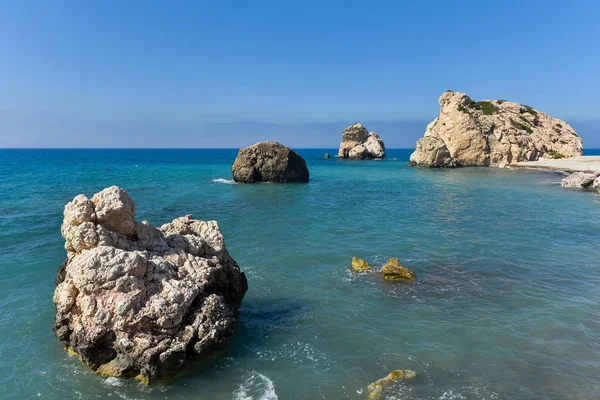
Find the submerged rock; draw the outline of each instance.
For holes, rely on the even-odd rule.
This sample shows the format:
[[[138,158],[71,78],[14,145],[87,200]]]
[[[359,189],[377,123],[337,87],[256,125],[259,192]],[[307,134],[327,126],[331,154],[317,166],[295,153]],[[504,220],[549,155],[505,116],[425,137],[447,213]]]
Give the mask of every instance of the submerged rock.
[[[309,182],[309,171],[303,158],[291,149],[276,142],[266,141],[241,149],[232,167],[233,179],[237,182],[249,183],[264,182],[286,183],[291,182]]]
[[[103,375],[119,377],[136,377],[147,384],[171,376],[193,360],[207,356],[227,343],[233,333],[234,313],[240,306],[247,289],[246,277],[228,253],[216,221],[196,221],[190,215],[178,218],[158,229],[145,222],[135,222],[135,203],[123,189],[113,186],[94,195],[91,200],[80,194],[65,206],[61,232],[65,240],[67,259],[57,274],[54,300],[56,315],[53,329],[58,339],[69,352],[76,355],[93,370]]]
[[[372,268],[367,262],[357,257],[353,257],[351,266],[352,270],[356,272],[365,271],[371,270]]]
[[[406,280],[416,280],[416,274],[411,270],[401,265],[398,258],[390,258],[384,266],[382,270],[383,274],[383,279],[391,281]]]
[[[357,123],[346,128],[342,134],[342,139],[338,153],[338,157],[353,159],[365,159],[382,158],[386,156],[384,141],[374,132],[369,133],[367,129],[360,123]]]
[[[575,172],[562,179],[561,186],[565,187],[584,188],[592,188],[594,183],[600,175],[600,173],[591,173],[579,172]]]
[[[416,371],[408,370],[394,370],[385,377],[374,382],[368,386],[368,400],[377,400],[381,399],[383,394],[383,390],[395,382],[401,380],[406,380],[406,381],[415,379],[417,375]]]
[[[551,158],[559,156],[571,157],[582,155],[582,141],[573,128],[565,122],[525,105],[502,100],[483,101],[475,102],[465,93],[447,91],[439,98],[440,114],[434,121],[429,124],[423,137],[417,142],[415,151],[410,158],[413,165],[434,167],[475,166],[503,166],[522,161],[532,161],[541,158]]]

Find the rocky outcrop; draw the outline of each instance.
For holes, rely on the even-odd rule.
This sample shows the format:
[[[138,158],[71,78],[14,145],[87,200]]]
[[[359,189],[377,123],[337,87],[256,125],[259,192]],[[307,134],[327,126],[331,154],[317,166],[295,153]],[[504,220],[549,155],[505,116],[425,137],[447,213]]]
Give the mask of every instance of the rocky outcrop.
[[[565,187],[578,188],[600,190],[600,172],[592,173],[579,172],[575,172],[565,177],[561,182],[561,186]]]
[[[434,167],[479,166],[503,166],[522,161],[530,161],[544,158],[577,156],[582,154],[582,141],[573,128],[565,122],[525,105],[502,100],[483,101],[475,102],[465,93],[447,91],[439,99],[440,115],[427,126],[424,136],[417,142],[415,151],[410,157],[411,165]]]
[[[367,262],[357,257],[353,257],[352,259],[351,268],[353,271],[358,272],[371,270],[372,268]]]
[[[369,133],[367,129],[360,123],[357,123],[346,128],[342,134],[342,139],[338,153],[338,157],[361,160],[366,159],[381,158],[386,157],[384,141],[374,132]]]
[[[145,222],[135,222],[136,205],[124,189],[114,186],[95,194],[91,199],[79,194],[65,208],[61,232],[65,240],[67,259],[57,274],[54,297],[55,311],[54,333],[70,354],[75,354],[93,370],[103,375],[119,377],[136,377],[147,384],[171,376],[195,359],[205,357],[224,345],[232,336],[235,318],[234,313],[240,306],[247,288],[246,276],[227,252],[222,234],[216,222],[195,220],[190,215],[178,218],[158,229]]]
[[[329,153],[327,153],[324,155],[324,159],[330,159],[331,157]]]
[[[266,141],[241,149],[232,167],[233,179],[237,182],[249,183],[264,182],[286,183],[297,182],[309,182],[309,172],[305,160],[298,154],[289,148],[276,142]]]
[[[400,261],[396,258],[390,258],[384,266],[382,270],[384,280],[391,281],[416,280],[416,274],[411,270],[401,265]]]
[[[415,379],[417,375],[416,371],[410,370],[394,370],[385,377],[374,382],[368,386],[368,400],[378,400],[382,398],[383,392],[385,388],[391,385],[395,382],[401,380],[409,381]]]

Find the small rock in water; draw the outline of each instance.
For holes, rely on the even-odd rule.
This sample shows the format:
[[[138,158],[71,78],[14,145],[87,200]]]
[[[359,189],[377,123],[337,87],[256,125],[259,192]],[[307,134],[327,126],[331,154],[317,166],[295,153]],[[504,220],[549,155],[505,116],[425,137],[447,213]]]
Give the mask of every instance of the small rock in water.
[[[327,153],[324,155],[324,159],[330,159],[331,157],[329,153]]]
[[[417,375],[416,371],[410,370],[394,370],[385,377],[374,382],[368,386],[369,397],[367,398],[370,400],[378,400],[382,398],[383,390],[395,382],[399,380],[404,380],[406,381],[415,379]]]
[[[367,262],[357,257],[353,257],[352,260],[352,264],[351,266],[352,270],[356,272],[365,271],[371,270],[372,268]]]
[[[598,177],[600,175],[597,173],[593,173],[575,172],[565,177],[561,182],[561,186],[565,187],[586,188],[590,187]]]
[[[303,182],[309,182],[309,171],[305,161],[300,155],[289,148],[279,143],[267,141],[261,142],[240,150],[232,167],[233,179],[237,182],[247,183],[266,182],[280,183]]]
[[[416,274],[411,270],[401,265],[398,258],[390,258],[383,268],[382,271],[384,280],[396,281],[407,280],[416,280]]]

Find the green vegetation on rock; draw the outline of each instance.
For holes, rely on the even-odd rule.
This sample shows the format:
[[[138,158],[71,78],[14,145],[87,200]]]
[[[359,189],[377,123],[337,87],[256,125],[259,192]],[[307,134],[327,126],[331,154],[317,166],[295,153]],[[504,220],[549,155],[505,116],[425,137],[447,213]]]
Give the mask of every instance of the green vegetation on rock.
[[[566,157],[561,153],[557,152],[556,152],[555,151],[552,155],[552,158],[555,159],[561,159]]]
[[[535,117],[538,116],[538,112],[536,111],[531,107],[527,105],[524,105],[522,104],[523,107],[525,107],[528,113]]]
[[[518,122],[514,120],[511,118],[510,120],[513,127],[520,130],[525,130],[528,134],[532,134],[533,132],[533,130],[528,126],[520,122]]]
[[[471,99],[470,98],[466,105],[458,107],[458,110],[466,113],[471,115],[469,108],[470,109],[477,110],[481,110],[484,115],[492,115],[498,111],[498,107],[493,104],[492,102],[488,101],[480,101],[476,102]]]

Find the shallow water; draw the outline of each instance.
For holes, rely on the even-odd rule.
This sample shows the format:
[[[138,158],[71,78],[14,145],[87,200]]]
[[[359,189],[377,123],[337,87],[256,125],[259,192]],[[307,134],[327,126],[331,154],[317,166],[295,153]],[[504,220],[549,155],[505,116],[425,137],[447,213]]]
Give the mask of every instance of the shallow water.
[[[389,150],[390,160],[358,162],[321,159],[326,150],[299,150],[310,166],[311,183],[292,185],[232,185],[229,168],[237,152],[232,150],[0,150],[0,399],[107,399],[366,399],[366,385],[395,369],[414,369],[418,379],[388,388],[385,399],[600,399],[600,199],[598,195],[559,187],[560,173],[480,168],[445,170],[405,168],[410,150]],[[196,219],[218,219],[230,252],[247,274],[250,289],[239,312],[236,333],[229,348],[171,381],[147,388],[138,382],[99,377],[65,353],[52,333],[54,277],[65,256],[60,230],[63,206],[78,193],[92,194],[114,183],[127,189],[138,205],[138,219],[150,221],[156,226],[191,212]],[[352,274],[348,268],[354,254],[378,267],[394,255],[418,274],[415,284],[384,283],[376,273]]]

